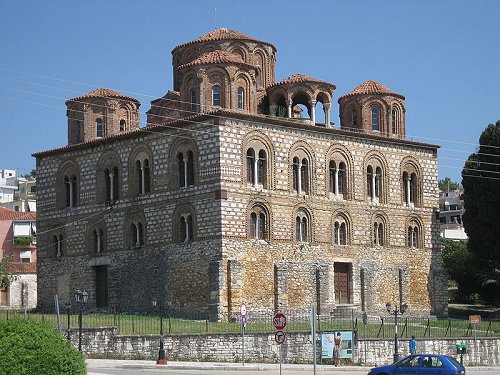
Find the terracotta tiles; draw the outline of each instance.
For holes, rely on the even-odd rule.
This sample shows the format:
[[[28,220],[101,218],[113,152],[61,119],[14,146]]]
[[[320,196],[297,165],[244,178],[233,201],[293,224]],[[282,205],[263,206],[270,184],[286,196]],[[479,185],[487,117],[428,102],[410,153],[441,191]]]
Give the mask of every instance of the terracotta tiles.
[[[67,100],[66,103],[67,104],[72,101],[76,101],[84,99],[93,98],[112,98],[123,99],[129,101],[133,101],[139,103],[137,99],[130,97],[124,95],[114,90],[105,88],[98,88],[88,93],[78,97],[71,99]]]
[[[354,90],[347,94],[341,97],[342,98],[355,95],[390,95],[398,97],[404,100],[406,98],[401,95],[394,92],[382,84],[378,82],[372,80],[368,80],[355,88]]]
[[[180,69],[186,68],[198,65],[215,64],[234,64],[243,65],[248,67],[255,68],[251,65],[244,62],[240,56],[235,54],[220,50],[216,50],[202,55],[196,59],[186,64],[179,66],[179,70]]]

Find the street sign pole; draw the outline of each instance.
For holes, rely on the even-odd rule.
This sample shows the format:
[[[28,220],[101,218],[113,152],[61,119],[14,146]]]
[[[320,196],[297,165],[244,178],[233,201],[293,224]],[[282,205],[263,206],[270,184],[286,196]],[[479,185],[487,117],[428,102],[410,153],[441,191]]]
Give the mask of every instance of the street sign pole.
[[[240,310],[241,314],[242,335],[242,366],[246,365],[245,364],[245,344],[244,346],[245,338],[246,316],[246,305],[243,303]]]
[[[313,374],[316,375],[316,310],[314,306],[311,310],[311,326],[312,332],[313,352]]]

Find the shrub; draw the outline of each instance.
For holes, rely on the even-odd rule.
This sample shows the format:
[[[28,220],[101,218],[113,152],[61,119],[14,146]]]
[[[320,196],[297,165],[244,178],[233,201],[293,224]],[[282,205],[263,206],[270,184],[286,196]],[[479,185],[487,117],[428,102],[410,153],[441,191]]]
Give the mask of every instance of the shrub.
[[[66,374],[71,375],[86,375],[86,369],[85,359],[75,348],[68,344],[67,340],[51,326],[31,320],[13,319],[0,321],[0,374],[39,375],[43,374],[52,375]]]

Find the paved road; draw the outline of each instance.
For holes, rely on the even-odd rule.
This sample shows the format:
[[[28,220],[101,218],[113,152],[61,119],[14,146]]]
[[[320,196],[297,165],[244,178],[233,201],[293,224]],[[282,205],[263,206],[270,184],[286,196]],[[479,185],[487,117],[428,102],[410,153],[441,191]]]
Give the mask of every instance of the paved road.
[[[243,366],[241,364],[227,363],[171,362],[164,366],[156,365],[154,361],[114,360],[103,360],[87,359],[87,365],[88,375],[159,375],[163,374],[168,375],[200,375],[204,374],[245,375],[256,375],[260,374],[273,375],[280,375],[279,364],[258,364],[250,363]],[[319,375],[345,375],[349,374],[360,375],[365,375],[369,372],[369,367],[354,366],[344,367],[323,366],[318,365],[315,372]],[[313,375],[314,370],[312,365],[291,365],[287,364],[282,366],[281,375]],[[500,367],[467,367],[467,375],[496,375],[500,374]]]

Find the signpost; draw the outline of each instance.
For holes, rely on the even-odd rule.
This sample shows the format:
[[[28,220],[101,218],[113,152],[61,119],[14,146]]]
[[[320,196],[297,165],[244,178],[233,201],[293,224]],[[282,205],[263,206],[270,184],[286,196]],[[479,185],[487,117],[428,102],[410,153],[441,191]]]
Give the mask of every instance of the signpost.
[[[286,340],[286,335],[282,330],[286,327],[287,321],[287,320],[286,316],[282,313],[276,313],[273,318],[273,324],[277,331],[276,333],[275,331],[275,340],[278,345],[280,345],[279,353],[280,375],[281,375],[282,352],[282,348],[281,346]]]
[[[244,340],[245,340],[244,336],[247,319],[246,314],[246,307],[245,303],[242,303],[240,310],[241,315],[242,331],[242,363],[243,367],[245,363],[245,359]]]

